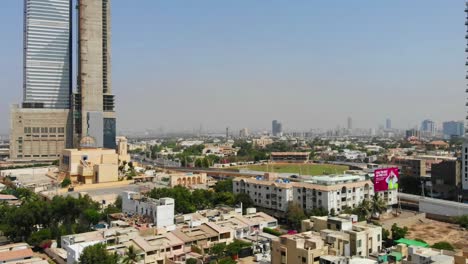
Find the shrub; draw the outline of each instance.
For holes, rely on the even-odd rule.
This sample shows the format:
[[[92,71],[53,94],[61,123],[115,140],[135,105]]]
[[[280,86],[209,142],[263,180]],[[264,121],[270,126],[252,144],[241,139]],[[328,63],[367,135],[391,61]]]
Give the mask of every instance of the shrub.
[[[283,234],[277,230],[265,227],[263,228],[263,232],[276,236],[280,236]]]
[[[454,249],[454,248],[450,243],[445,241],[440,241],[442,242],[438,242],[433,245],[432,244],[432,248],[443,250],[448,250],[453,251]]]
[[[61,186],[63,188],[65,188],[69,186],[69,184],[70,186],[72,182],[71,181],[69,178],[66,178],[62,181]]]

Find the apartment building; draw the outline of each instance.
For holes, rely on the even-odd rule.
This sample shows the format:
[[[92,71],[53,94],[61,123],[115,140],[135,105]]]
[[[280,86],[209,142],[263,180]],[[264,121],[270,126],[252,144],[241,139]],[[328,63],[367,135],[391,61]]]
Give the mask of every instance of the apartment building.
[[[396,157],[393,162],[396,165],[400,168],[400,174],[403,176],[415,176],[413,177],[425,176],[427,173],[426,163],[425,160],[421,159],[417,159],[408,157]]]
[[[265,176],[258,176],[255,178],[237,178],[233,180],[233,191],[235,194],[242,193],[248,194],[254,202],[255,206],[269,209],[281,212],[287,212],[288,204],[293,198],[293,184],[287,180],[278,179],[276,174],[266,173]]]
[[[153,199],[144,196],[139,193],[130,191],[125,191],[122,196],[122,212],[133,215],[135,214],[149,217],[152,220],[156,227],[170,227],[174,226],[174,215],[175,203],[174,199],[170,198]]]
[[[255,206],[276,211],[283,213],[287,211],[289,203],[293,203],[298,205],[305,210],[312,210],[318,208],[322,208],[330,212],[333,210],[338,214],[347,207],[351,208],[355,207],[365,199],[369,199],[374,196],[373,183],[364,176],[352,175],[345,174],[341,175],[313,176],[313,180],[301,182],[290,182],[287,180],[277,178],[277,175],[269,173],[262,177],[258,176],[255,178],[236,178],[233,182],[233,191],[235,194],[242,193],[248,194],[254,202]],[[393,204],[397,204],[397,190],[391,190],[377,193],[387,202],[389,209]]]
[[[272,241],[272,264],[295,264],[299,263],[308,264],[320,264],[320,256],[328,255],[328,247],[319,235],[314,232],[307,232],[303,233],[290,235],[285,235],[280,237],[279,241]]]
[[[213,244],[222,243],[230,244],[234,239],[234,232],[231,228],[221,227],[213,223],[204,223],[196,226],[185,225],[181,227],[176,228],[172,233],[177,237],[182,240],[186,248],[190,248],[192,246],[196,246],[200,248],[206,249],[210,248]]]

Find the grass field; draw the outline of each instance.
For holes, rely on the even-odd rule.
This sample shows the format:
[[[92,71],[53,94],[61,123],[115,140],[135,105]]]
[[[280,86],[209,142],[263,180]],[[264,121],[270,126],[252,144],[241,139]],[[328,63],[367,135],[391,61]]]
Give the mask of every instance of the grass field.
[[[336,174],[342,174],[344,171],[349,169],[349,167],[340,165],[324,164],[270,164],[266,165],[250,165],[246,168],[250,170],[270,172],[285,173],[294,173],[304,175],[313,175]]]

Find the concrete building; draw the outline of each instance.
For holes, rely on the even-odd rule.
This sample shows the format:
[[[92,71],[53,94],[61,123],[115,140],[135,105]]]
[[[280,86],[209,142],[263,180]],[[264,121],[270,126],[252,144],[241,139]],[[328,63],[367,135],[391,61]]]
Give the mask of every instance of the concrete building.
[[[66,260],[67,264],[72,264],[77,263],[85,247],[96,244],[101,243],[105,244],[108,252],[124,255],[129,247],[132,246],[136,249],[141,259],[139,263],[150,263],[159,264],[174,263],[167,260],[179,261],[183,259],[185,255],[190,249],[186,250],[184,242],[172,233],[159,233],[154,229],[140,230],[134,227],[112,227],[108,229],[72,235],[62,236],[61,241],[61,247],[66,251],[67,255]]]
[[[320,256],[328,255],[328,247],[320,236],[312,232],[306,232],[293,235],[284,235],[280,237],[279,241],[273,241],[272,246],[272,264],[295,264],[299,263],[310,264],[320,264]]]
[[[122,212],[133,215],[138,215],[145,216],[149,217],[156,226],[157,227],[166,227],[171,228],[174,224],[174,215],[175,203],[174,199],[170,198],[153,199],[142,196],[141,194],[136,192],[127,191],[122,194]]]
[[[348,130],[352,130],[353,128],[352,119],[353,118],[349,117],[347,119],[347,128]]]
[[[173,187],[178,185],[186,187],[194,187],[197,185],[206,185],[207,183],[207,177],[206,173],[192,174],[194,173],[180,173],[176,174],[171,174],[169,175],[170,181],[170,186]]]
[[[416,129],[409,129],[411,130],[406,130],[405,134],[407,139],[412,138],[420,139],[421,137],[421,131]]]
[[[392,128],[392,123],[390,118],[387,118],[386,121],[385,129],[387,130],[391,130]]]
[[[239,132],[239,137],[241,138],[245,138],[249,136],[249,132],[247,128],[242,128]]]
[[[431,173],[432,191],[434,193],[439,197],[445,199],[451,200],[458,201],[459,197],[457,196],[461,194],[461,162],[458,160],[447,160],[440,163],[432,165]]]
[[[333,210],[337,213],[348,207],[352,208],[357,206],[363,199],[371,199],[374,195],[373,184],[370,180],[366,180],[364,176],[350,175],[338,175],[314,176],[313,180],[301,182],[290,182],[287,180],[277,178],[275,174],[267,174],[266,176],[253,178],[235,178],[233,182],[233,191],[235,194],[240,193],[245,193],[250,196],[256,206],[282,213],[286,212],[290,203],[297,204],[306,211],[310,211],[318,208],[322,208],[330,212]],[[391,190],[377,193],[387,202],[389,208],[398,202],[397,195],[397,190]]]
[[[428,248],[413,246],[408,246],[408,253],[407,260],[403,263],[410,264],[434,264],[441,263],[439,264],[450,263],[455,263],[455,258],[454,260],[453,252],[447,251],[450,255],[445,255],[443,250],[439,250]]]
[[[324,237],[325,242],[330,245],[330,250],[334,251],[335,255],[348,256],[361,256],[366,257],[373,253],[378,253],[382,248],[382,227],[365,223],[367,222],[355,222],[357,217],[351,217],[347,215],[341,215],[337,217],[329,217],[325,216],[321,217],[313,216],[309,219],[303,220],[301,224],[301,230],[304,232],[310,231],[321,232],[323,238]]]
[[[306,163],[308,162],[310,153],[308,152],[272,152],[270,156],[271,162],[288,163]]]
[[[272,135],[275,137],[281,137],[283,134],[283,128],[282,123],[276,120],[273,120],[272,123]]]
[[[448,122],[443,122],[443,134],[445,139],[449,139],[453,137],[462,137],[464,134],[464,129],[465,131],[464,124],[462,121],[446,121]]]
[[[93,137],[96,141],[96,146],[114,149],[116,148],[116,122],[114,102],[114,98],[111,87],[111,71],[110,54],[111,50],[110,31],[110,0],[79,0],[77,5],[78,13],[78,37],[79,41],[78,54],[78,89],[76,94],[74,94],[74,118],[75,145],[84,137],[87,136]]]
[[[128,141],[126,137],[120,136],[121,137],[117,137],[117,151],[119,163],[120,164],[124,162],[128,162],[127,163],[131,161],[130,156],[128,153]]]
[[[403,176],[416,176],[414,177],[424,176],[427,174],[426,161],[420,158],[404,157],[396,157],[392,162],[400,168],[400,174]]]
[[[192,226],[186,225],[178,228],[172,232],[175,236],[182,240],[186,248],[193,246],[191,245],[196,246],[205,250],[209,249],[213,245],[219,243],[224,243],[228,244],[234,241],[234,232],[231,228],[221,227],[213,223],[209,222],[210,223],[204,223],[196,226]]]
[[[434,136],[436,132],[436,125],[434,121],[427,119],[423,121],[422,121],[421,125],[421,129],[420,129],[424,136],[429,136],[427,137]]]
[[[72,88],[72,60],[71,56],[72,44],[72,33],[71,2],[67,0],[24,0],[24,19],[23,80],[23,102],[21,106],[15,105],[11,108],[10,141],[10,158],[14,161],[20,161],[43,160],[47,161],[56,160],[63,149],[71,146],[71,132],[70,99]]]
[[[59,169],[67,175],[72,181],[76,181],[87,184],[110,182],[118,181],[118,156],[114,149],[90,148],[82,148],[78,149],[67,149],[63,150],[60,160]]]
[[[253,146],[261,148],[264,148],[269,145],[273,143],[274,142],[273,139],[270,138],[265,136],[263,136],[259,138],[256,138],[252,140]]]
[[[69,109],[24,108],[14,105],[11,110],[10,150],[10,160],[15,161],[52,161],[58,159],[63,149],[71,145],[71,137],[67,130],[71,124]]]
[[[9,244],[0,246],[0,263],[19,263],[42,264],[47,264],[47,261],[37,257],[34,257],[34,254],[30,246],[26,243],[15,243],[13,244]]]

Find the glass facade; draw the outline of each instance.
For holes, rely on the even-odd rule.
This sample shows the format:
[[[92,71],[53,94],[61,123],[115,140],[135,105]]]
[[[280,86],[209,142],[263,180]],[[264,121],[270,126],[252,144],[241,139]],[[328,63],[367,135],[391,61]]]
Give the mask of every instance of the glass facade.
[[[72,67],[71,54],[71,0],[24,0],[24,93],[23,97],[24,105],[34,108],[47,108],[68,109],[70,105]]]

